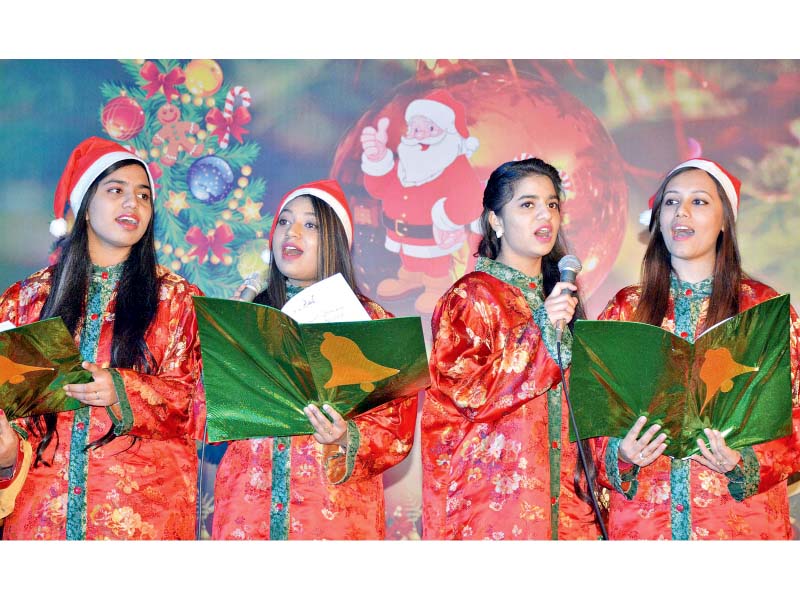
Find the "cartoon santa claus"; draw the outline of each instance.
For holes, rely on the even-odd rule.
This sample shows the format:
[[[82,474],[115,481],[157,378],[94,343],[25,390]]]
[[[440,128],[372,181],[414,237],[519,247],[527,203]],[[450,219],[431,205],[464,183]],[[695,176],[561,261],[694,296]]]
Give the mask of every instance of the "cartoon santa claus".
[[[386,228],[385,248],[399,254],[401,262],[396,278],[387,278],[377,285],[377,295],[384,299],[397,299],[421,291],[415,302],[415,309],[421,313],[432,313],[437,301],[453,282],[451,267],[453,256],[467,244],[476,246],[479,232],[478,220],[482,209],[482,187],[468,160],[478,146],[478,140],[468,135],[464,107],[445,90],[436,90],[425,97],[413,100],[404,111],[407,129],[397,148],[397,160],[387,145],[389,120],[386,116],[378,120],[377,127],[364,127],[361,135],[364,184],[368,193],[382,202],[382,220]]]

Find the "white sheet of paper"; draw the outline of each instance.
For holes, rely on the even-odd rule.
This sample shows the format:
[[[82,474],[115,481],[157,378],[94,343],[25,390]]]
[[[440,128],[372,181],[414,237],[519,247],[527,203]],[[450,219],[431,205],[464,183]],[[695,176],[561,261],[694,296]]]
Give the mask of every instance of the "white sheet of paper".
[[[296,295],[285,304],[282,311],[299,323],[318,323],[364,321],[371,320],[369,315],[342,275],[338,273],[307,287]]]
[[[0,332],[5,331],[16,328],[16,325],[9,321],[4,321],[0,323]]]

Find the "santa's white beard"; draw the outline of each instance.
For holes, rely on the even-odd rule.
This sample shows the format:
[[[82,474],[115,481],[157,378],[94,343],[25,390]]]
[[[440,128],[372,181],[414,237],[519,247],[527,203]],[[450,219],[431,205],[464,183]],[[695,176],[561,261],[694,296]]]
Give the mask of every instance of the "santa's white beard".
[[[437,178],[461,153],[461,137],[456,133],[446,133],[441,140],[429,146],[427,150],[422,151],[419,140],[411,138],[402,138],[397,150],[398,154],[398,178],[404,187],[418,186]]]

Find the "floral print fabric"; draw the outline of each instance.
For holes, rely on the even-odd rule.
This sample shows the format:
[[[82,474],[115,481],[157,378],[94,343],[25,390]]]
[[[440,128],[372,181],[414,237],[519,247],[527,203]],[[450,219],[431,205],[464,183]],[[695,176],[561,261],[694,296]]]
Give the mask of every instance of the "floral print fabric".
[[[160,266],[159,304],[153,323],[146,335],[146,343],[158,366],[155,374],[145,375],[128,368],[111,371],[122,384],[121,407],[129,418],[123,435],[110,443],[87,452],[81,444],[74,444],[73,433],[80,430],[91,443],[117,424],[106,409],[96,407],[58,414],[57,436],[44,453],[47,464],[31,468],[16,500],[15,510],[4,521],[4,539],[66,539],[68,508],[72,496],[81,496],[80,513],[70,519],[73,539],[194,539],[197,466],[195,439],[204,416],[203,396],[200,384],[200,352],[192,296],[201,294],[199,289]],[[52,268],[46,268],[11,286],[0,299],[0,321],[9,320],[18,326],[37,321],[52,283]],[[94,351],[96,363],[108,367],[113,332],[115,291],[101,310],[87,315],[88,320],[101,321]],[[85,476],[71,480],[70,468],[79,456],[85,460]],[[39,438],[34,430],[18,420],[35,451]],[[89,329],[81,325],[75,341],[81,345],[81,333]],[[104,279],[114,275],[102,270],[95,274]],[[75,418],[81,411],[88,412],[88,419]],[[107,293],[104,285],[92,287]],[[89,297],[87,307],[94,305]]]
[[[541,278],[528,278],[520,272],[487,259],[480,259],[476,271],[462,278],[441,298],[433,315],[433,346],[430,359],[432,384],[425,397],[422,416],[423,504],[423,536],[427,539],[594,539],[598,536],[591,507],[576,496],[572,482],[577,456],[576,444],[569,443],[567,405],[559,393],[555,395],[558,414],[550,414],[547,397],[560,386],[560,372],[543,339],[553,333],[548,320],[542,320],[550,330],[543,334],[533,313],[543,301]],[[525,299],[535,293],[537,300]],[[557,423],[557,432],[548,432]],[[558,465],[554,473],[550,465]]]
[[[793,431],[790,436],[741,450],[743,457],[742,465],[727,474],[719,474],[690,459],[678,468],[669,457],[661,456],[654,463],[638,470],[633,479],[622,474],[630,466],[617,460],[617,444],[605,439],[598,439],[596,464],[601,467],[600,483],[610,488],[609,536],[613,539],[789,539],[793,536],[790,523],[786,478],[800,469],[800,320],[792,307],[790,329]],[[694,286],[673,280],[668,308],[662,328],[692,340],[704,329],[710,291],[698,283]],[[598,319],[631,320],[640,296],[639,286],[622,289],[611,301]],[[740,309],[745,310],[778,294],[770,287],[753,280],[744,280],[740,292]],[[621,476],[628,480],[621,484]]]
[[[325,539],[346,540],[385,538],[383,471],[403,461],[412,447],[418,401],[415,396],[396,399],[355,418],[348,425],[350,446],[347,453],[341,452],[339,446],[321,445],[310,435],[294,436],[290,438],[260,438],[230,442],[220,463],[216,478],[214,519],[212,537],[216,539],[245,539],[249,540],[288,539],[304,540]],[[393,316],[372,301],[361,299],[372,319]],[[280,527],[273,526],[272,520],[280,521]]]

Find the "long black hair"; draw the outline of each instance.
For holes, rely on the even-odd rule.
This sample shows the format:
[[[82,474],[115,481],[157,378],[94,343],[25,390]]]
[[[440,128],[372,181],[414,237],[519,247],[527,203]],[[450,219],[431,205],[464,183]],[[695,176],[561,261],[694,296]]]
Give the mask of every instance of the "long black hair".
[[[159,284],[155,246],[153,209],[149,224],[143,236],[132,248],[124,264],[122,276],[117,289],[110,362],[110,367],[131,368],[143,373],[153,373],[157,367],[154,357],[146,345],[145,335],[157,311]],[[120,168],[131,165],[144,166],[136,159],[125,159],[110,166],[96,178],[83,197],[72,231],[61,243],[61,254],[53,270],[51,290],[41,312],[40,319],[60,316],[73,337],[83,323],[92,264],[88,248],[88,230],[86,214],[101,181]],[[51,414],[33,419],[32,425],[42,437],[37,447],[35,466],[40,462],[49,466],[43,458],[44,452],[51,442],[56,429],[57,414]],[[84,451],[108,443],[116,437],[112,427],[103,437],[87,445]]]
[[[310,200],[317,220],[319,235],[317,265],[317,279],[321,280],[340,272],[355,294],[363,297],[357,286],[349,245],[344,226],[335,212],[326,202],[311,194],[305,194],[297,197],[305,197]],[[273,238],[267,283],[265,288],[252,301],[279,309],[286,303],[286,277],[279,271],[275,259],[276,252],[281,244]],[[281,217],[277,214],[276,219]]]
[[[503,163],[492,172],[485,188],[483,198],[483,210],[480,221],[483,233],[478,249],[477,255],[495,260],[501,252],[502,242],[489,223],[489,212],[500,214],[504,206],[513,199],[517,182],[532,176],[543,176],[549,178],[559,198],[563,200],[563,188],[560,176],[556,168],[539,158],[531,158],[523,160]],[[549,296],[560,279],[558,264],[559,260],[568,253],[568,245],[562,228],[560,227],[553,247],[548,254],[542,257],[542,268],[544,296]],[[582,500],[592,506],[591,494],[597,491],[586,481],[578,459],[575,466],[573,480],[576,493]],[[579,440],[591,481],[595,482],[596,468],[589,443],[585,440]],[[569,327],[572,331],[576,320],[585,318],[585,313],[580,295],[577,296],[579,301]]]

